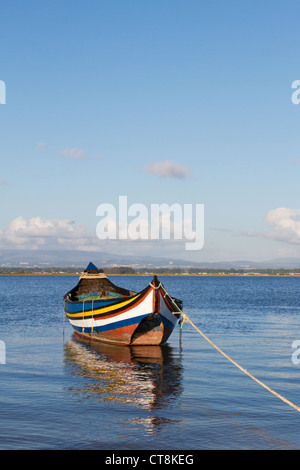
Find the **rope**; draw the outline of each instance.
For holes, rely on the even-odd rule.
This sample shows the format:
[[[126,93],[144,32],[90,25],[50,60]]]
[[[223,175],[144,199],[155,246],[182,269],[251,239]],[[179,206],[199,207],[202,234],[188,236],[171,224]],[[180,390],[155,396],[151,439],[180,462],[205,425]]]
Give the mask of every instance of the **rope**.
[[[94,320],[94,299],[92,299],[92,325],[91,332],[93,335]]]
[[[64,299],[63,306],[63,338],[64,340],[65,326],[65,301]]]
[[[158,290],[161,286],[163,289],[163,286],[160,282],[158,286],[156,286],[150,282],[149,284],[153,289]]]
[[[186,321],[192,325],[202,336],[205,339],[219,352],[233,364],[248,376],[252,379],[271,393],[293,408],[297,411],[300,412],[300,407],[297,406],[275,391],[269,387],[260,380],[253,376],[253,375],[231,358],[217,346],[200,330],[194,324],[187,315],[183,312],[182,311],[183,317],[183,321],[181,324],[181,328],[183,324]]]
[[[197,332],[207,341],[219,352],[233,364],[239,369],[256,382],[271,393],[293,408],[300,413],[300,408],[272,389],[254,376],[243,367],[241,366],[224,352],[207,337],[199,328],[195,326],[186,313],[182,311],[174,301],[170,295],[168,294],[163,285],[161,285],[162,289],[164,290],[165,294],[169,296],[173,303],[174,303],[181,313],[182,317],[180,321],[180,326],[182,330],[184,322],[190,323]]]
[[[83,300],[83,325],[85,325],[85,300]],[[83,334],[85,330],[85,326],[83,326],[82,328],[82,332]]]

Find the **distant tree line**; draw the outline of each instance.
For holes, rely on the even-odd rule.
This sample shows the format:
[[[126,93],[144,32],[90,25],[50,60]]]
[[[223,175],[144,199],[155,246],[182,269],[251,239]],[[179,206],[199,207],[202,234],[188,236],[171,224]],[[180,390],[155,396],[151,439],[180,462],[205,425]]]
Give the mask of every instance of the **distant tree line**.
[[[300,273],[300,268],[290,269],[286,269],[282,268],[278,269],[233,269],[218,269],[198,267],[188,268],[162,267],[158,268],[152,267],[147,267],[136,269],[129,266],[116,266],[114,267],[106,267],[102,268],[105,273],[109,275],[151,275],[155,274],[160,275],[212,275],[220,274],[227,275],[243,275],[247,274],[280,275],[295,274]],[[80,266],[78,267],[20,267],[0,267],[0,274],[78,274],[83,272],[85,268]]]

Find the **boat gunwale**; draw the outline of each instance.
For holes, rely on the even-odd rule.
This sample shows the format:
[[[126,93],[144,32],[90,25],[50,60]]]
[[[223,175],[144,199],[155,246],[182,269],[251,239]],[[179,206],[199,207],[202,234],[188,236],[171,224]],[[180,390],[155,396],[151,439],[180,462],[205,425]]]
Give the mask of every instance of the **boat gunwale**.
[[[114,304],[115,305],[122,302],[130,300],[136,298],[145,293],[150,289],[154,289],[153,285],[149,284],[149,285],[145,287],[142,291],[136,293],[130,296],[123,296],[119,298],[111,298],[79,300],[72,300],[67,297],[71,294],[73,289],[66,293],[64,297],[64,302],[73,305],[87,304],[88,302],[93,304],[93,305],[97,304],[101,305],[101,303],[105,303],[109,302],[110,305]],[[162,284],[159,287],[160,292],[162,290],[161,294],[164,300],[168,302],[170,311],[174,311],[171,304],[175,305],[180,312],[180,305],[177,304],[182,304],[182,300],[173,297],[162,289]]]
[[[109,302],[113,304],[118,304],[118,303],[133,299],[134,298],[145,293],[151,286],[148,286],[139,292],[137,292],[130,296],[124,296],[117,298],[113,298],[93,299],[71,300],[71,299],[67,297],[70,295],[73,289],[66,293],[64,297],[64,301],[67,303],[74,305],[85,304],[89,302],[92,303],[100,303]]]

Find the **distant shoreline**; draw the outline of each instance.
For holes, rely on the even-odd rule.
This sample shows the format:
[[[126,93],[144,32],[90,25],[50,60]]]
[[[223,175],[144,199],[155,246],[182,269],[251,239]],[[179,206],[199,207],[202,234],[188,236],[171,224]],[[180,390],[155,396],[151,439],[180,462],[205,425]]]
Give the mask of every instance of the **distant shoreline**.
[[[105,273],[109,276],[125,276],[129,277],[134,276],[147,277],[155,275],[161,276],[176,277],[300,277],[300,272],[295,273],[291,272],[271,273],[226,273],[222,272],[208,273],[168,273],[153,271],[154,272],[144,273],[137,272],[133,273]],[[80,276],[81,272],[40,272],[36,271],[30,272],[19,272],[0,272],[0,276]]]
[[[259,268],[223,268],[193,267],[189,266],[183,267],[176,266],[172,267],[164,266],[160,267],[156,266],[141,267],[125,265],[118,265],[114,266],[106,266],[102,268],[104,272],[107,276],[151,276],[155,275],[159,276],[190,277],[296,277],[300,276],[300,268]],[[33,276],[80,276],[85,269],[83,266],[75,265],[68,267],[53,265],[48,267],[36,266],[4,266],[0,267],[0,275],[11,276],[9,275]]]

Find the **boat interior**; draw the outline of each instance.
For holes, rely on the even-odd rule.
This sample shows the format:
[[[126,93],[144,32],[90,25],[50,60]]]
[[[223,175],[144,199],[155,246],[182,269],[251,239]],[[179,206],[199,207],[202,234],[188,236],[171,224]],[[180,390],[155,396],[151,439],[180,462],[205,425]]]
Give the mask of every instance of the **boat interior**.
[[[67,298],[72,301],[94,300],[111,299],[115,299],[134,296],[137,292],[126,289],[120,287],[111,282],[104,273],[102,269],[96,269],[88,269],[84,271],[80,277],[77,285],[68,293]]]

